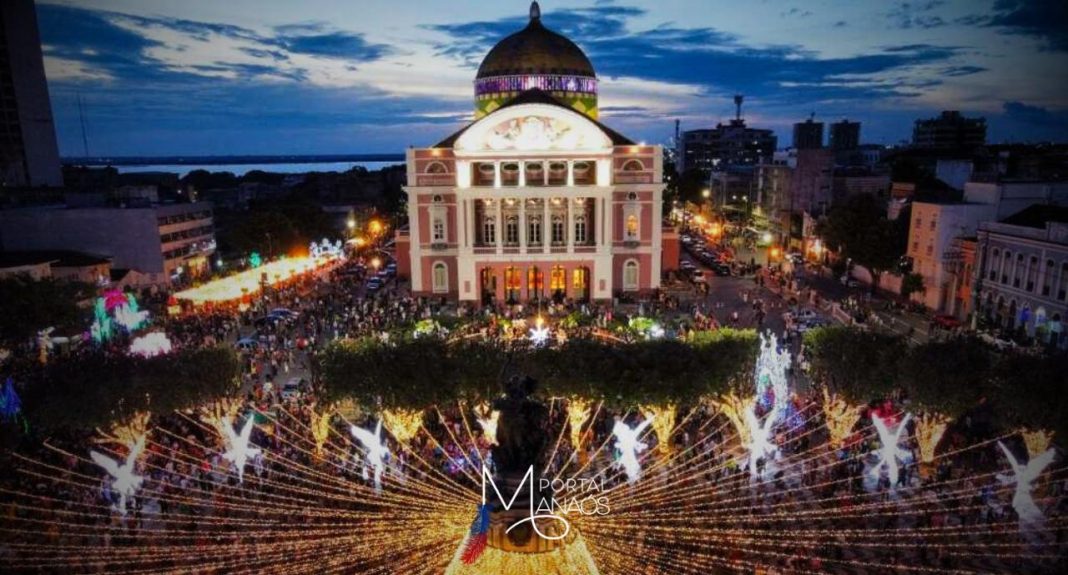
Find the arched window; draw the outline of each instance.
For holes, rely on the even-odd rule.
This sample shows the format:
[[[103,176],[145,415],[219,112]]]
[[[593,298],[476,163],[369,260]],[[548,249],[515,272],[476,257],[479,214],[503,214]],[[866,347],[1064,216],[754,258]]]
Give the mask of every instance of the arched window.
[[[1026,290],[1030,292],[1035,290],[1038,278],[1039,265],[1039,261],[1036,256],[1032,256],[1029,261],[1027,276]]]
[[[625,240],[637,240],[639,236],[639,223],[637,215],[633,214],[629,214],[626,218],[625,231]]]
[[[1005,284],[1009,284],[1009,275],[1011,271],[1011,252],[1007,250],[1003,251],[1000,273],[1001,275],[1001,283]]]
[[[991,253],[990,264],[990,268],[988,278],[991,281],[996,281],[998,273],[998,269],[997,269],[1000,265],[1000,250],[994,248]]]
[[[553,216],[552,219],[551,236],[551,240],[554,245],[562,245],[565,241],[565,228],[563,218],[560,216]]]
[[[528,298],[534,298],[538,297],[542,294],[544,287],[544,279],[542,270],[535,266],[531,266],[528,270]]]
[[[637,291],[639,288],[639,263],[635,260],[631,259],[626,261],[623,268],[623,291]]]
[[[449,291],[448,268],[444,262],[438,261],[433,264],[432,273],[432,291],[435,293],[446,293]]]
[[[1052,259],[1048,259],[1045,264],[1045,268],[1043,272],[1042,291],[1042,296],[1049,296],[1051,292],[1053,283],[1053,278],[1055,271],[1055,264]]]
[[[518,218],[515,216],[509,216],[506,221],[506,227],[505,244],[513,246],[518,245],[519,241],[519,235]]]
[[[574,234],[574,242],[579,245],[587,243],[587,224],[585,216],[576,216],[574,222],[575,227]]]
[[[486,217],[483,221],[483,244],[496,244],[496,222],[494,217]]]
[[[643,164],[640,160],[632,159],[627,161],[623,164],[622,171],[642,171],[645,169]]]
[[[443,162],[437,161],[433,161],[428,164],[425,169],[425,173],[430,174],[444,174],[448,172],[447,168]]]
[[[542,223],[540,217],[531,217],[529,220],[527,241],[528,245],[540,245],[542,242]]]
[[[1013,274],[1013,287],[1020,288],[1022,279],[1024,272],[1024,258],[1023,254],[1017,254]]]

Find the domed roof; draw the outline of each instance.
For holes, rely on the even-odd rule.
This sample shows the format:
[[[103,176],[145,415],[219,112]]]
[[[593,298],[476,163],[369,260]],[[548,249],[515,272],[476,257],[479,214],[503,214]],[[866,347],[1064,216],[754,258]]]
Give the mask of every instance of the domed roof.
[[[530,11],[530,22],[524,29],[503,39],[490,51],[481,64],[475,79],[490,77],[527,74],[558,74],[595,77],[593,66],[581,49],[573,42],[567,38],[546,28],[540,21],[540,9],[537,2],[533,2]]]

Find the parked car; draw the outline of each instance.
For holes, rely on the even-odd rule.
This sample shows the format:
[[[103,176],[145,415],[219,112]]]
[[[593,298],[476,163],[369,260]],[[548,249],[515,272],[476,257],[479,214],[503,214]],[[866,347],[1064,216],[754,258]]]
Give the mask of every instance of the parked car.
[[[302,392],[302,388],[303,380],[297,376],[288,380],[282,387],[280,394],[283,400],[287,400],[298,399]]]
[[[245,337],[237,340],[234,345],[237,349],[244,351],[249,351],[257,349],[259,347],[259,343],[254,339],[249,337]]]

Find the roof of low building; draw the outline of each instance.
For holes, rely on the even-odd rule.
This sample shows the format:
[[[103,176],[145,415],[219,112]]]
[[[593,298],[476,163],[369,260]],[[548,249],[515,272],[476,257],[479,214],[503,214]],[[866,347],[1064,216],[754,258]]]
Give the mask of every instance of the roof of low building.
[[[1045,229],[1047,223],[1053,222],[1058,223],[1068,223],[1068,206],[1047,205],[1043,204],[1036,204],[1022,210],[1002,220],[1001,223],[1012,225],[1041,229]]]
[[[32,251],[22,251],[0,252],[0,268],[15,267],[48,263],[58,267],[80,267],[110,263],[110,258],[85,253],[71,250],[34,250]]]

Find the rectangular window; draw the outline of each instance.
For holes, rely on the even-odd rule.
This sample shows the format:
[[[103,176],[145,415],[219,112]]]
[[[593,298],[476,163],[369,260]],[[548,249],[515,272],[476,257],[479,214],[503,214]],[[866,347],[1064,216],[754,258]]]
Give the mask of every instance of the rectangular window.
[[[514,217],[508,219],[506,227],[506,235],[505,240],[506,244],[514,246],[519,244],[519,235],[518,220]]]
[[[483,227],[483,243],[488,244],[496,244],[495,221],[491,218],[485,220]]]
[[[436,243],[445,241],[445,225],[443,219],[439,218],[434,218],[432,225],[432,241]]]

